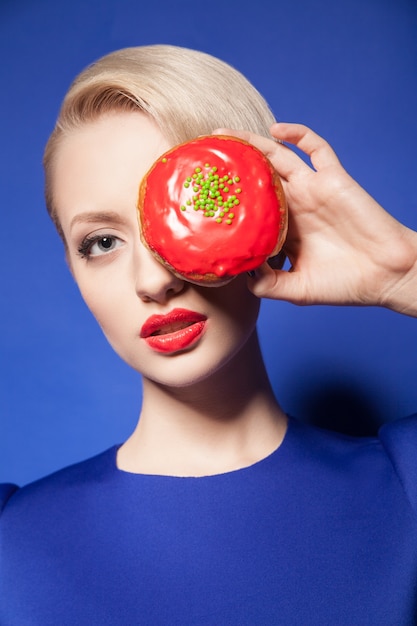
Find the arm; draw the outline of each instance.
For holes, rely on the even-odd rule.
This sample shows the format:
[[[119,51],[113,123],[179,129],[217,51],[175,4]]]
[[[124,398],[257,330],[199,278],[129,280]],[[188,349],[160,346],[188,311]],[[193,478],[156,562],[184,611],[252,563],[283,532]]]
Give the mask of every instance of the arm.
[[[249,286],[257,296],[285,300],[298,304],[367,305],[383,306],[417,318],[417,234],[394,219],[362,188],[345,171],[329,144],[307,127],[298,124],[276,123],[271,128],[271,135],[277,139],[296,146],[310,158],[312,167],[308,165],[292,150],[285,145],[247,132],[223,131],[245,139],[263,151],[271,161],[282,179],[289,207],[289,229],[284,251],[291,264],[290,271],[272,269],[266,264],[257,271],[255,278],[249,280]]]

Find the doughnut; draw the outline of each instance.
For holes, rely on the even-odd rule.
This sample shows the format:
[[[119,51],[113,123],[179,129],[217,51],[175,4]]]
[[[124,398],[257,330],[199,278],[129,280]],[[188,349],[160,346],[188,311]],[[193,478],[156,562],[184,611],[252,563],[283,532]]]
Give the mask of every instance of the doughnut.
[[[253,270],[280,251],[283,245],[287,229],[287,207],[282,185],[278,175],[270,162],[262,152],[246,141],[226,135],[202,136],[174,147],[160,156],[145,175],[140,185],[138,207],[142,241],[155,257],[178,276],[197,285],[220,286],[242,273]]]

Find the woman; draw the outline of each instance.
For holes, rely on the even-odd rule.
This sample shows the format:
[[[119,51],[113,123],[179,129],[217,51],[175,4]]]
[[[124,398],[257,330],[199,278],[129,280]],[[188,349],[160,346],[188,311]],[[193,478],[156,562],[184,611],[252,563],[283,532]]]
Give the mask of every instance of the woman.
[[[296,303],[363,304],[386,306],[409,315],[417,316],[417,235],[394,220],[346,174],[327,142],[300,125],[275,124],[267,105],[249,83],[232,68],[202,53],[165,46],[154,46],[115,52],[82,73],[69,90],[45,154],[47,206],[64,243],[68,264],[86,302],[115,351],[143,377],[143,402],[137,427],[126,443],[21,489],[6,487],[1,525],[0,624],[226,624],[411,624],[415,621],[417,562],[416,418],[383,428],[379,439],[355,440],[310,428],[285,415],[271,391],[255,332],[260,296],[285,299]],[[154,160],[170,146],[221,127],[252,142],[267,154],[282,177],[290,209],[290,226],[285,251],[292,264],[291,273],[263,266],[253,277],[241,276],[220,288],[195,287],[173,275],[151,256],[140,240],[135,207],[139,182]],[[299,146],[311,159],[313,168],[269,136]],[[190,341],[186,329],[191,323],[200,325]]]

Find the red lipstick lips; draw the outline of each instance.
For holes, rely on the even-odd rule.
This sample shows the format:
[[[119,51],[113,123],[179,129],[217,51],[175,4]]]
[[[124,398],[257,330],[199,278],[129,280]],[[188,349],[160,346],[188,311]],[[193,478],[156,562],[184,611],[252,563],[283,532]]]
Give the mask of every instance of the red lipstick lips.
[[[207,317],[199,313],[185,309],[176,308],[166,315],[153,315],[146,320],[141,329],[140,335],[153,350],[164,353],[173,353],[185,350],[194,344],[202,335],[204,331]]]

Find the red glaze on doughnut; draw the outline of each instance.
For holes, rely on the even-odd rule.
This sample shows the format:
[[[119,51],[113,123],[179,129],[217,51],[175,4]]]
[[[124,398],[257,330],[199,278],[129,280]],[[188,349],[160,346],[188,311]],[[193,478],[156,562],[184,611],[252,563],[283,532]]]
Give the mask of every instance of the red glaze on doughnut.
[[[262,152],[250,144],[234,137],[217,135],[201,137],[175,147],[161,156],[150,169],[141,184],[138,204],[142,238],[150,250],[177,275],[197,284],[214,285],[222,284],[239,274],[256,268],[279,251],[283,244],[287,226],[287,209],[281,182],[272,165]]]

